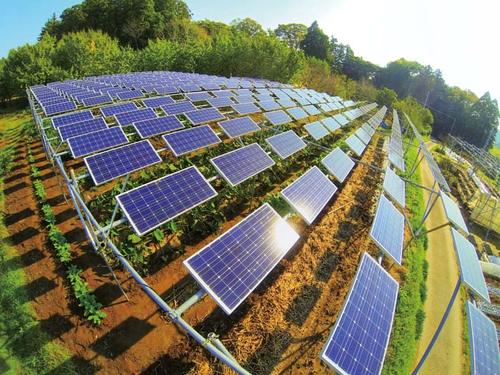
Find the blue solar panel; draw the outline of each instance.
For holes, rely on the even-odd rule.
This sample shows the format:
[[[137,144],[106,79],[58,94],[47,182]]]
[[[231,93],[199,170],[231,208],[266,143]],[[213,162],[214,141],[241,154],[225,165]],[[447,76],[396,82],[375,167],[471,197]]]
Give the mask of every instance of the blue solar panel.
[[[391,198],[395,200],[397,204],[404,208],[405,206],[405,183],[391,168],[387,168],[386,174],[384,178],[383,186],[384,190],[388,193]]]
[[[195,166],[192,166],[148,183],[121,194],[116,197],[119,204],[135,231],[140,236],[216,196],[216,192]]]
[[[206,83],[202,83],[201,85],[204,90],[216,90],[220,89],[220,85],[216,83],[208,82],[204,82]]]
[[[197,127],[187,129],[164,135],[163,138],[167,145],[177,157],[190,152],[212,145],[220,143],[220,139],[210,127],[209,124]]]
[[[321,113],[314,105],[307,105],[302,108],[310,115],[317,115]]]
[[[295,107],[296,105],[296,103],[289,99],[279,99],[277,100],[280,106],[284,108]]]
[[[190,273],[207,292],[227,314],[231,314],[265,278],[293,246],[300,236],[266,203],[243,220],[184,262]]]
[[[94,132],[89,133],[70,138],[67,140],[70,151],[73,157],[75,158],[87,155],[113,147],[127,143],[128,139],[120,127],[113,127]]]
[[[306,147],[306,144],[294,131],[290,130],[285,132],[275,135],[266,139],[266,141],[275,152],[283,159],[287,158],[297,152]]]
[[[103,94],[105,95],[100,95],[82,99],[83,104],[85,107],[89,107],[99,105],[110,103],[112,103],[112,98],[107,94]]]
[[[201,87],[199,85],[191,84],[183,84],[178,86],[183,92],[192,92],[201,91]]]
[[[58,127],[59,136],[63,142],[68,138],[77,136],[83,134],[105,129],[109,128],[103,118],[93,118],[95,119],[87,120]]]
[[[239,96],[235,96],[234,99],[239,103],[251,103],[256,101],[256,99],[251,95],[243,95]]]
[[[174,116],[164,116],[161,117],[139,121],[134,123],[133,125],[140,136],[143,139],[184,128],[184,125]]]
[[[126,90],[128,91],[118,92],[117,91],[116,96],[121,100],[127,100],[139,98],[143,97],[144,95],[143,93],[137,90]]]
[[[84,161],[96,186],[116,178],[144,168],[151,165],[161,162],[161,159],[151,144],[146,140],[145,140],[112,149],[101,153],[86,157]]]
[[[116,121],[120,126],[124,126],[131,125],[135,122],[150,119],[156,118],[158,117],[153,108],[144,108],[143,109],[139,109],[128,112],[120,113],[115,115]]]
[[[213,108],[206,108],[188,112],[186,112],[185,115],[191,122],[192,124],[196,125],[210,122],[225,119],[225,116],[220,113],[217,109]]]
[[[219,125],[227,136],[231,138],[239,137],[243,135],[248,134],[260,130],[259,126],[249,117],[242,117],[219,122]]]
[[[355,132],[354,134],[366,145],[367,145],[370,143],[371,137],[368,133],[361,128],[358,128]]]
[[[345,141],[345,142],[349,147],[357,156],[361,156],[363,153],[366,147],[366,145],[353,134],[352,135],[348,137]]]
[[[113,115],[121,113],[125,112],[129,112],[137,109],[137,107],[135,103],[129,102],[131,103],[125,103],[108,106],[100,108],[100,110],[103,116],[106,117],[115,116]]]
[[[396,262],[401,265],[402,261],[402,256],[404,237],[404,217],[390,201],[383,195],[381,195],[378,205],[374,221],[371,228],[370,236],[380,249]]]
[[[467,234],[469,233],[466,225],[459,208],[457,204],[442,191],[440,193],[447,218],[453,224],[458,228],[463,230]]]
[[[313,122],[305,125],[304,127],[311,137],[312,137],[316,140],[319,140],[330,134],[328,130],[323,126],[321,122],[317,121]]]
[[[154,86],[154,91],[159,95],[164,95],[178,93],[179,91],[179,89],[173,86],[156,86],[155,88]]]
[[[227,97],[217,97],[219,98],[215,98],[209,99],[207,100],[209,104],[213,107],[218,108],[225,107],[229,107],[235,103],[229,98]]]
[[[498,375],[500,372],[500,356],[498,344],[497,332],[495,324],[483,313],[469,301],[467,301],[467,311],[469,328],[471,360],[471,375]]]
[[[67,125],[77,122],[80,122],[86,120],[90,120],[94,118],[91,111],[89,110],[84,110],[86,111],[82,111],[64,115],[57,116],[52,118],[51,120],[54,127],[56,128]]]
[[[291,122],[292,120],[285,112],[281,110],[276,110],[278,111],[268,112],[264,113],[264,115],[267,119],[272,125],[279,125]]]
[[[211,159],[211,162],[228,183],[235,186],[241,183],[251,177],[274,165],[275,163],[257,143],[254,143],[249,145],[224,154]]]
[[[365,252],[350,291],[344,303],[342,311],[321,353],[321,359],[339,374],[379,375],[382,369],[392,327],[399,287],[397,282],[374,260]]]
[[[340,129],[340,125],[331,117],[330,117],[320,120],[323,125],[332,133],[339,129]]]
[[[337,147],[332,151],[325,157],[321,161],[323,165],[327,168],[328,172],[334,176],[339,182],[344,182],[346,178],[354,167],[355,163],[350,159],[348,155],[344,153],[341,149]]]
[[[76,103],[67,101],[68,102],[63,102],[45,106],[42,107],[44,112],[46,116],[48,116],[73,110],[77,109]]]
[[[232,108],[241,115],[261,112],[261,108],[260,110],[254,103],[244,103],[242,104],[234,104],[233,103]]]
[[[190,100],[194,102],[197,101],[204,101],[208,99],[213,98],[208,92],[196,92],[192,93],[186,94],[186,97]]]
[[[262,101],[256,102],[256,104],[266,111],[270,111],[280,109],[280,107],[278,103],[277,103],[273,100],[269,100],[267,101]]]
[[[476,250],[473,244],[469,242],[466,238],[453,228],[451,228],[452,236],[453,237],[455,250],[460,268],[460,272],[462,283],[466,285],[470,290],[472,292],[490,304],[490,300],[484,276],[478,258],[476,254]]]
[[[281,194],[286,201],[298,212],[309,225],[312,224],[319,214],[324,208],[333,196],[338,188],[322,173],[318,167],[314,166],[282,191]]]
[[[299,120],[308,117],[308,115],[302,108],[298,107],[294,108],[291,108],[287,109],[287,111],[295,120]]]
[[[175,102],[171,97],[165,96],[163,97],[156,97],[144,99],[143,102],[146,107],[156,108],[160,107],[164,105],[170,104]]]
[[[182,102],[178,102],[165,105],[161,106],[162,110],[168,115],[174,115],[196,110],[196,107],[189,101],[180,101]]]
[[[213,94],[217,97],[221,98],[222,97],[232,97],[237,96],[234,93],[228,90],[221,90],[219,91],[213,91],[212,94]]]
[[[389,151],[389,155],[388,158],[392,165],[393,165],[401,171],[404,172],[405,170],[405,165],[404,160],[400,155],[393,151]]]
[[[338,122],[341,126],[344,126],[348,124],[349,122],[349,120],[341,114],[337,114],[333,116],[333,119]]]

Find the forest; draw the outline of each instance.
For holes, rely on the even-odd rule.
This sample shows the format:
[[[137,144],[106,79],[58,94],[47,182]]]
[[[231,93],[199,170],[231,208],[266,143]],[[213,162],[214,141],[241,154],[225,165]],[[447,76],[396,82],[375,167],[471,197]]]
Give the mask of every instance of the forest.
[[[24,45],[11,50],[6,58],[0,58],[0,100],[4,106],[13,100],[24,100],[26,86],[61,80],[97,75],[137,71],[167,70],[233,76],[259,77],[304,86],[346,98],[376,102],[406,111],[419,126],[422,132],[438,138],[448,133],[457,135],[478,146],[489,148],[494,144],[499,120],[498,104],[487,91],[480,97],[471,91],[447,85],[440,70],[401,58],[382,67],[356,56],[351,47],[324,33],[316,22],[308,26],[300,24],[282,24],[273,30],[266,30],[255,20],[248,18],[235,20],[229,24],[208,20],[194,21],[186,3],[181,0],[86,0],[79,4],[65,9],[60,16],[54,15],[48,20],[42,29],[37,43]]]

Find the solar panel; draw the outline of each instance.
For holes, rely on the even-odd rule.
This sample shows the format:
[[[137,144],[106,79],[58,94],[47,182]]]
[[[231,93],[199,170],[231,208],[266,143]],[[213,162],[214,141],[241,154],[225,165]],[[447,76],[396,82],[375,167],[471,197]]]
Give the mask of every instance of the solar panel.
[[[380,249],[396,262],[401,265],[402,261],[402,256],[404,237],[404,217],[390,201],[383,195],[381,195],[378,205],[374,221],[371,228],[370,236]]]
[[[362,128],[358,128],[354,134],[366,145],[368,145],[369,144],[371,139],[370,135],[365,132]]]
[[[139,98],[144,96],[145,95],[141,92],[137,90],[126,90],[128,91],[118,92],[117,91],[116,96],[121,100],[127,100]]]
[[[405,181],[400,178],[393,170],[387,167],[386,173],[384,178],[383,187],[386,192],[393,199],[403,208],[405,207]]]
[[[218,123],[226,135],[231,138],[239,137],[243,135],[248,134],[260,130],[259,126],[249,117],[240,117],[242,118],[237,118],[224,121]]]
[[[402,172],[406,171],[405,170],[405,164],[404,160],[401,156],[394,152],[389,151],[389,157],[388,155],[389,160],[391,163],[392,164]]]
[[[286,201],[298,212],[310,226],[314,221],[330,200],[337,190],[337,187],[322,173],[318,167],[314,166],[282,191],[281,194]]]
[[[305,125],[304,127],[310,136],[314,138],[315,140],[319,140],[330,134],[328,130],[318,121],[316,121]]]
[[[194,92],[202,90],[200,89],[202,88],[198,85],[192,84],[181,84],[177,86],[184,92]]]
[[[162,110],[168,115],[174,115],[196,110],[197,108],[194,106],[192,102],[188,101],[179,101],[181,102],[177,102],[161,106]]]
[[[275,164],[275,163],[257,143],[254,143],[247,146],[234,150],[211,159],[211,162],[220,174],[231,186],[235,186],[243,182],[249,178],[259,173]]]
[[[207,92],[194,92],[196,93],[192,93],[186,94],[186,97],[190,100],[194,102],[195,101],[204,101],[213,97]]]
[[[471,374],[476,375],[498,375],[500,367],[500,355],[498,345],[498,338],[495,324],[482,312],[469,301],[467,301],[467,310],[469,330],[470,339],[471,365]]]
[[[205,109],[200,109],[193,111],[184,113],[186,117],[190,120],[192,124],[196,125],[210,122],[225,119],[225,116],[220,113],[216,108],[203,108]]]
[[[217,97],[234,97],[235,95],[235,94],[228,90],[221,90],[219,91],[213,91],[212,94],[213,94]]]
[[[332,116],[334,120],[338,122],[341,126],[344,126],[348,124],[349,122],[349,120],[345,118],[342,114],[337,114],[333,116]]]
[[[266,111],[270,111],[280,109],[280,107],[278,103],[277,103],[273,100],[267,100],[265,101],[260,101],[256,102],[257,106],[258,104],[262,109]]]
[[[116,178],[133,172],[154,164],[161,162],[161,158],[148,140],[144,140],[138,142],[112,149],[101,153],[86,157],[84,161],[96,186],[112,180]]]
[[[236,112],[243,115],[246,114],[256,113],[261,112],[261,108],[260,110],[254,103],[243,103],[241,104],[233,104],[232,107]]]
[[[460,229],[462,229],[465,233],[469,234],[468,230],[459,208],[457,204],[446,194],[442,190],[440,193],[445,212],[447,217],[449,221]]]
[[[296,103],[289,99],[279,99],[277,100],[281,107],[286,108],[292,107],[296,106]]]
[[[476,254],[476,250],[473,244],[469,242],[466,238],[453,228],[451,229],[454,245],[460,269],[460,274],[463,285],[464,284],[475,294],[490,304],[490,301],[488,291],[482,270],[478,258]]]
[[[174,154],[177,157],[208,146],[220,143],[221,141],[209,125],[205,125],[187,129],[164,135],[163,138],[167,145]]]
[[[83,104],[85,107],[89,107],[99,105],[110,103],[112,103],[112,98],[107,94],[103,94],[105,95],[100,95],[82,99]]]
[[[323,125],[332,133],[339,129],[340,129],[340,125],[331,117],[330,117],[320,120]]]
[[[352,135],[348,137],[345,141],[345,142],[349,147],[357,156],[361,156],[363,153],[366,147],[366,145],[353,134]]]
[[[234,99],[239,103],[251,103],[256,101],[256,99],[251,95],[242,95],[238,96],[235,96]]]
[[[287,109],[288,114],[290,114],[293,119],[298,120],[308,117],[308,115],[303,109],[299,107],[294,107],[296,108],[291,108]]]
[[[355,164],[349,157],[349,156],[342,151],[338,146],[325,157],[321,161],[328,171],[331,174],[340,182],[344,182],[346,178],[350,172],[353,168]]]
[[[61,126],[57,129],[61,140],[64,141],[69,138],[77,136],[83,134],[105,129],[109,128],[103,118],[93,118],[95,119],[81,121],[76,123],[68,124],[70,125]]]
[[[48,116],[73,110],[77,108],[76,104],[74,102],[66,101],[67,102],[55,103],[57,104],[47,105],[42,107],[44,112],[46,116]]]
[[[207,100],[208,102],[211,106],[216,108],[229,107],[235,103],[228,97],[218,97],[216,98],[212,98]]]
[[[195,207],[209,200],[218,194],[196,167],[192,166],[148,183],[123,193],[116,197],[121,208],[136,233],[140,236],[165,223]]]
[[[264,115],[269,122],[273,125],[279,125],[291,122],[292,120],[285,112],[281,110],[276,110],[278,111],[268,112],[264,113]]]
[[[368,123],[364,123],[361,127],[370,137],[370,138],[374,135],[375,131]]]
[[[89,110],[84,110],[86,111],[82,111],[64,115],[57,116],[51,118],[52,123],[55,128],[62,126],[68,125],[76,122],[80,122],[86,120],[90,120],[94,118],[91,111]]]
[[[177,130],[184,128],[184,125],[174,116],[165,116],[134,122],[133,125],[142,139],[147,138],[161,134]]]
[[[153,108],[143,108],[143,109],[139,109],[128,112],[119,113],[115,115],[116,122],[121,126],[131,125],[135,122],[150,119],[156,118],[158,117]]]
[[[104,117],[108,117],[113,116],[120,113],[133,111],[138,109],[135,103],[131,102],[127,103],[123,103],[114,105],[112,105],[100,108],[101,112]]]
[[[274,152],[278,154],[283,160],[306,147],[306,144],[294,131],[290,130],[285,132],[272,136],[266,139],[266,141],[270,146]]]
[[[162,96],[164,97],[156,97],[144,99],[143,102],[146,107],[156,108],[160,107],[164,105],[170,104],[175,102],[172,98],[167,96]]]
[[[229,230],[192,256],[183,262],[191,274],[203,288],[227,314],[231,314],[265,278],[293,246],[300,237],[288,223],[275,212],[269,204],[264,204]]]
[[[93,132],[70,138],[67,140],[69,148],[73,158],[75,158],[87,155],[113,147],[127,143],[128,139],[120,127],[115,127],[111,128],[108,128],[98,131]]]
[[[321,359],[339,374],[358,374],[377,375],[381,373],[391,332],[399,288],[398,284],[376,261],[366,253],[364,253],[353,284],[345,301],[340,315],[337,319],[330,335],[321,353]]]
[[[307,105],[302,108],[310,115],[317,115],[321,113],[314,105]]]

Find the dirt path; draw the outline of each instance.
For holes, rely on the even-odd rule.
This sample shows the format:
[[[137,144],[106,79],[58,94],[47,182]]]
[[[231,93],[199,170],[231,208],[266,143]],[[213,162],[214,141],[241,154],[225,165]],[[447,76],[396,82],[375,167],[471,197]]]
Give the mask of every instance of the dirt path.
[[[453,248],[453,241],[449,227],[444,227],[428,234],[428,246],[426,257],[429,264],[427,284],[427,297],[424,307],[426,318],[424,322],[422,337],[417,352],[417,361],[421,358],[437,327],[442,317],[459,276],[458,268]],[[463,346],[463,317],[462,312],[463,300],[460,293],[434,347],[427,359],[420,373],[432,375],[439,374],[462,374],[464,369]],[[447,220],[440,200],[438,200],[425,223],[428,229],[444,224]],[[423,186],[432,187],[434,179],[428,166],[424,159],[420,167]],[[426,202],[430,194],[424,190],[424,198]]]

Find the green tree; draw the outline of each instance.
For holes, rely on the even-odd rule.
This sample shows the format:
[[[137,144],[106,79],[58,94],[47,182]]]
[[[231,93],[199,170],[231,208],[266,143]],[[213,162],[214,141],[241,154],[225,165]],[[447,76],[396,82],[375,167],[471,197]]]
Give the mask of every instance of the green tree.
[[[329,60],[330,56],[330,45],[328,36],[319,28],[317,21],[314,21],[308,29],[306,34],[304,38],[300,43],[300,47],[306,55],[315,57],[324,60]]]
[[[391,89],[384,87],[380,89],[379,89],[376,96],[375,101],[381,106],[393,107],[393,103],[397,100],[397,95],[395,91]]]
[[[467,120],[461,134],[467,141],[474,144],[479,147],[483,147],[487,149],[491,148],[494,144],[495,138],[499,123],[499,112],[497,100],[492,100],[489,92],[487,92],[477,100],[470,108],[467,114]]]
[[[243,19],[236,19],[231,22],[231,26],[234,31],[245,34],[249,36],[255,36],[261,34],[265,34],[265,32],[261,25],[256,21],[248,17]]]
[[[275,35],[281,40],[283,40],[287,44],[289,48],[298,49],[307,32],[307,28],[305,25],[296,23],[292,23],[288,24],[279,24],[277,28],[274,31]]]

